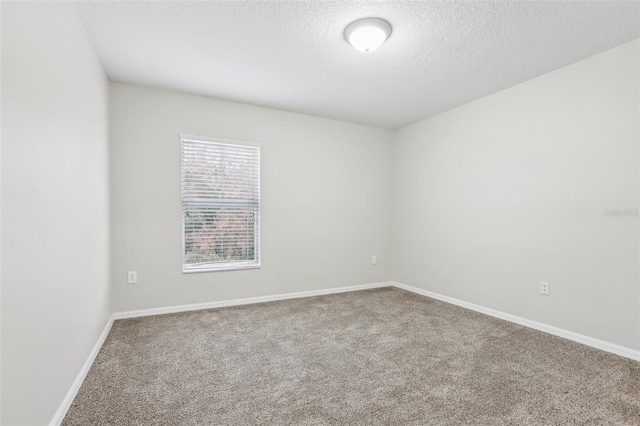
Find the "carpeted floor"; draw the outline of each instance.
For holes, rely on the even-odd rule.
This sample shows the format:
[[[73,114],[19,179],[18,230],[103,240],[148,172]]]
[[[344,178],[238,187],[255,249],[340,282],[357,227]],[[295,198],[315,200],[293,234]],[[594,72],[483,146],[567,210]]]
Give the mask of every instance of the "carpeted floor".
[[[68,425],[538,425],[640,425],[640,363],[395,288],[372,290],[219,309],[116,321],[63,424]]]

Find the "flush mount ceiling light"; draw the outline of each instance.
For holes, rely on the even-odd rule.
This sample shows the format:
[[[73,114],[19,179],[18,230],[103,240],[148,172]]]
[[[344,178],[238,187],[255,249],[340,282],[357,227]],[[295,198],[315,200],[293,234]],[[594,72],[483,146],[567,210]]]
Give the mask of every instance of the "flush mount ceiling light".
[[[344,34],[346,40],[358,50],[364,52],[372,52],[382,45],[389,36],[391,32],[391,27],[388,22],[378,18],[365,18],[353,22],[346,27]]]

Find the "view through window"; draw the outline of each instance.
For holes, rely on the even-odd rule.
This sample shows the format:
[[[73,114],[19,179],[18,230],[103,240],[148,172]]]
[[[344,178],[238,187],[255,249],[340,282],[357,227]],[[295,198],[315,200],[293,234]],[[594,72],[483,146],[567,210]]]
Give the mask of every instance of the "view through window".
[[[255,268],[260,267],[260,145],[243,142],[228,141],[181,135],[182,163],[182,213],[183,235],[183,272]]]

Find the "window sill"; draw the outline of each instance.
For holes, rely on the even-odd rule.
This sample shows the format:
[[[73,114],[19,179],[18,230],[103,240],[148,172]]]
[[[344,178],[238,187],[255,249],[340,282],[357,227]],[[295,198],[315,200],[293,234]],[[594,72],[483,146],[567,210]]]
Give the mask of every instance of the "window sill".
[[[239,263],[214,265],[209,265],[203,266],[199,268],[192,268],[186,269],[185,270],[183,266],[182,274],[188,274],[206,272],[224,272],[240,270],[257,269],[261,269],[261,263],[252,262],[244,264]]]

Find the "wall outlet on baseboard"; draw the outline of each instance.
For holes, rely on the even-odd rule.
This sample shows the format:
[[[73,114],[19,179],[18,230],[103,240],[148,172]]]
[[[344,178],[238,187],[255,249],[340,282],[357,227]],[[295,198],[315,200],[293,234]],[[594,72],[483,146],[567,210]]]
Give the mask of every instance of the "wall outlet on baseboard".
[[[128,284],[133,284],[137,283],[137,271],[128,271]]]
[[[372,256],[371,260],[371,264],[374,265],[378,264],[377,263],[377,256]]]
[[[547,282],[540,282],[540,294],[549,296],[549,283]]]

